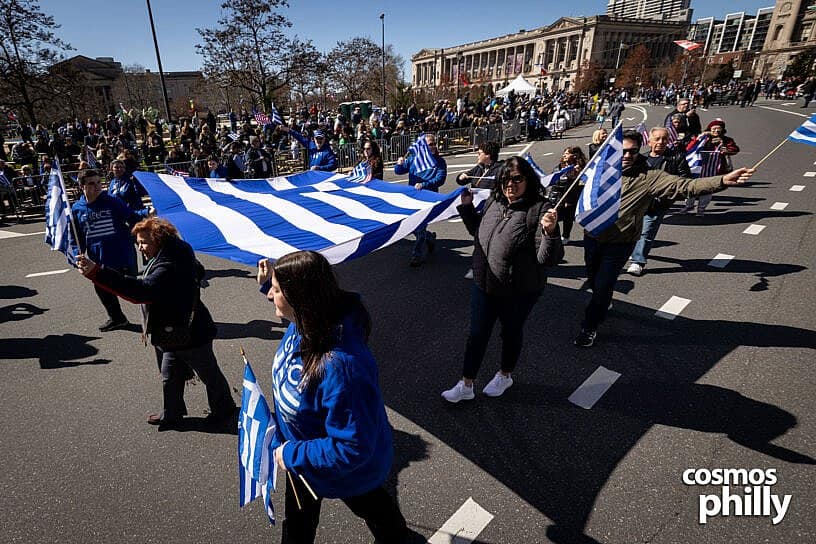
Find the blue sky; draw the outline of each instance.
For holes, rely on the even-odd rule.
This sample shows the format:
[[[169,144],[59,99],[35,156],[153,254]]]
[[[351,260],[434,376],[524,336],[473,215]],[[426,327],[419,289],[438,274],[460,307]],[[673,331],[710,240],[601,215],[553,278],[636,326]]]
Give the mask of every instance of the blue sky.
[[[607,0],[574,0],[567,2],[548,0],[514,0],[503,2],[492,0],[469,0],[465,2],[430,0],[290,0],[290,6],[285,12],[293,24],[292,33],[311,40],[320,51],[327,52],[339,41],[356,36],[368,36],[378,43],[382,40],[379,13],[385,12],[386,40],[409,62],[411,55],[425,47],[446,47],[550,24],[560,17],[604,14]],[[126,65],[139,64],[153,70],[157,70],[145,0],[82,0],[78,2],[63,0],[40,0],[43,11],[55,17],[62,26],[56,33],[77,50],[68,54],[82,54],[90,57],[105,56],[112,57]],[[193,47],[200,40],[195,27],[213,27],[220,15],[220,0],[151,0],[164,69],[168,71],[197,70],[201,65],[201,58]],[[774,0],[692,0],[694,18],[712,16],[720,18],[733,11],[756,12],[757,8],[774,5]],[[406,73],[411,69],[407,62]]]

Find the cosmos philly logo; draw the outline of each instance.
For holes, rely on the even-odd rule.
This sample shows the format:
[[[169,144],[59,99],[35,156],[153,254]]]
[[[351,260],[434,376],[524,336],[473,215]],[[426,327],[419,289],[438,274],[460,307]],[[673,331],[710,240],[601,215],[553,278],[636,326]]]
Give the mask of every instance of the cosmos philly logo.
[[[772,493],[772,488],[778,481],[775,469],[755,469],[733,468],[697,469],[689,468],[682,473],[682,482],[689,486],[720,486],[718,492],[713,494],[700,494],[698,510],[699,524],[706,524],[709,518],[715,516],[740,516],[769,517],[772,524],[777,525],[783,520],[791,503],[792,494],[782,496]]]

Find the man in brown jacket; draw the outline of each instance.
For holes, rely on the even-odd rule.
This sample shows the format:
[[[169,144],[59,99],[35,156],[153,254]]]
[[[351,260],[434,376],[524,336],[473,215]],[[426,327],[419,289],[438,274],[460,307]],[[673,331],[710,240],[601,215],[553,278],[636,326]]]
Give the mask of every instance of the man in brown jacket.
[[[617,221],[596,237],[585,231],[584,248],[588,287],[592,289],[592,298],[586,309],[580,332],[573,342],[579,347],[592,347],[596,336],[597,328],[606,316],[617,278],[633,249],[641,233],[643,218],[653,199],[675,200],[688,197],[709,194],[723,190],[728,186],[744,184],[753,174],[753,169],[743,168],[737,169],[727,175],[695,179],[684,178],[668,174],[661,170],[649,170],[646,158],[640,155],[641,135],[635,131],[628,131],[623,134],[622,161],[621,198]]]

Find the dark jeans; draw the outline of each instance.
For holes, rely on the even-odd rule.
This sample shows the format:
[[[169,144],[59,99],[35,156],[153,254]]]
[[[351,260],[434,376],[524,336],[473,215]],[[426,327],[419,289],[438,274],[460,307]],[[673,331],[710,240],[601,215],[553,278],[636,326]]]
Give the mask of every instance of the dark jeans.
[[[631,255],[632,262],[644,265],[647,263],[647,259],[665,214],[664,210],[652,215],[647,213],[643,219],[643,225],[641,235]]]
[[[114,294],[100,287],[96,284],[94,284],[94,289],[96,293],[107,313],[109,318],[115,322],[122,322],[128,320],[122,311],[118,297]]]
[[[539,297],[541,293],[529,293],[506,296],[490,296],[474,284],[472,288],[470,331],[467,340],[463,368],[463,377],[470,379],[475,379],[481,366],[494,325],[497,319],[501,322],[501,370],[507,374],[513,371],[521,354],[523,337],[523,330],[526,320]]]
[[[382,486],[373,490],[358,496],[340,499],[357,515],[365,521],[377,542],[388,543],[400,543],[407,532],[406,522],[396,502]],[[292,483],[286,475],[282,475],[286,480],[285,505],[285,519],[282,524],[282,544],[311,544],[315,541],[316,531],[318,526],[322,499],[315,501],[300,481],[292,476],[301,506],[299,510],[292,488]]]
[[[416,257],[422,260],[426,258],[430,244],[434,243],[436,239],[436,234],[427,230],[425,226],[420,226],[412,233],[416,236],[416,240],[412,250],[412,257]]]
[[[210,412],[217,417],[230,415],[235,408],[235,404],[230,392],[229,385],[219,367],[212,348],[212,341],[201,346],[171,351],[164,351],[159,346],[155,347],[157,361],[162,378],[164,410],[163,415],[164,419],[173,420],[178,419],[187,414],[186,405],[183,398],[185,382],[191,377],[190,369],[194,370],[206,387]]]
[[[588,278],[587,282],[592,291],[592,297],[585,311],[585,316],[581,326],[585,329],[595,330],[605,317],[612,299],[614,286],[622,268],[632,253],[636,242],[624,243],[599,243],[596,239],[585,235],[584,240],[584,252],[586,269]]]

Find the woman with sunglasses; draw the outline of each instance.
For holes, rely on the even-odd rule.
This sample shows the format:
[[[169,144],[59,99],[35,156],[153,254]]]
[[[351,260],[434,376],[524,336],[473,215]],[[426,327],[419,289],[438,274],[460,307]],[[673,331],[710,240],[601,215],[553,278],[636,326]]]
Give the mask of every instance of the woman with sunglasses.
[[[370,166],[372,175],[371,174],[371,179],[383,180],[384,166],[380,149],[375,140],[364,140],[362,147],[362,156],[358,164],[358,165],[367,161]]]
[[[502,395],[513,383],[511,375],[521,354],[524,324],[546,285],[547,267],[554,266],[562,259],[564,252],[557,223],[558,215],[543,195],[539,178],[527,161],[519,157],[512,157],[506,161],[500,173],[499,179],[480,213],[473,207],[473,195],[469,192],[462,193],[462,204],[457,208],[467,229],[474,237],[473,271],[474,275],[471,306],[471,323],[464,356],[462,377],[454,387],[442,393],[444,399],[453,403],[474,398],[473,383],[477,376],[496,320],[500,320],[502,343],[500,369],[483,390],[484,395],[495,397]]]

